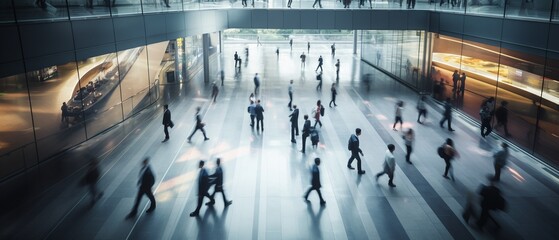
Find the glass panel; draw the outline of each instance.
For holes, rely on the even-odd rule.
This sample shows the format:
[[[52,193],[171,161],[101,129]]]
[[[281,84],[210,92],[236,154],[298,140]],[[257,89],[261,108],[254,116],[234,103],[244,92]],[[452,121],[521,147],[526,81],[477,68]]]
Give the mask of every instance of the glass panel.
[[[29,0],[25,1],[13,1],[15,6],[16,14],[18,21],[48,20],[59,20],[68,19],[67,10],[66,0]]]
[[[111,6],[110,9],[111,13],[113,16],[118,15],[126,15],[142,13],[142,6],[141,2],[144,1],[148,1],[146,0],[105,0],[103,1],[108,2],[110,1]]]
[[[68,7],[71,19],[78,19],[90,17],[108,16],[112,13],[110,11],[111,1],[109,0],[68,0]]]
[[[13,7],[12,2],[11,0],[0,0],[0,23],[11,23],[15,22],[14,11]]]
[[[546,20],[550,19],[552,0],[508,0],[506,11],[506,17],[514,17],[531,18],[542,19]]]
[[[439,100],[443,100],[448,97],[453,97],[459,89],[459,81],[454,85],[453,76],[455,70],[459,73],[461,67],[461,63],[462,47],[463,47],[462,40],[455,38],[442,35],[434,34],[431,73],[431,78],[434,81],[433,88],[434,97]]]
[[[150,88],[151,90],[150,95],[152,96],[151,101],[154,102],[158,97],[159,92],[157,87],[160,83],[160,79],[163,79],[162,73],[164,75],[163,68],[167,62],[163,61],[169,41],[165,41],[157,43],[151,44],[147,46],[147,50],[149,61],[149,74]]]
[[[200,0],[183,0],[183,9],[186,10],[193,10],[200,9]]]
[[[555,2],[553,2],[552,19],[554,21],[558,21],[559,19],[559,1],[557,0],[552,0]]]
[[[145,47],[139,47],[117,52],[118,57],[122,96],[124,114],[125,118],[129,117],[130,115],[139,111],[149,103],[148,89],[149,85],[148,74],[147,56]]]
[[[408,83],[415,87],[418,87],[418,81],[421,71],[420,65],[422,61],[419,60],[422,58],[421,52],[422,38],[422,31],[403,31],[402,48],[402,63],[401,78]]]
[[[33,71],[27,72],[27,79],[29,84],[36,137],[40,159],[43,160],[53,155],[86,139],[81,102],[75,98],[77,89],[79,91],[78,76],[75,62],[71,62],[66,64],[53,66]]]
[[[79,83],[74,91],[73,102],[77,104],[81,103],[85,118],[88,137],[91,137],[112,126],[120,122],[123,118],[121,104],[121,95],[119,85],[119,68],[124,68],[124,66],[119,66],[116,53],[112,53],[90,58],[78,63],[79,74],[80,78]]]
[[[183,9],[183,5],[182,0],[142,0],[143,10],[144,13],[153,12],[158,12],[177,11],[182,11]]]
[[[430,8],[429,6],[427,9],[434,9],[437,11],[441,11],[459,13],[464,13],[466,10],[466,8],[470,8],[470,4],[469,1],[465,0],[428,0]]]
[[[468,0],[470,1],[465,1],[463,2],[467,3],[466,9],[466,13],[471,14],[475,14],[490,15],[499,17],[503,17],[504,13],[505,5],[508,0]]]
[[[233,0],[200,0],[200,8],[202,9],[223,8],[228,8],[232,6],[230,5],[235,5],[239,7],[242,7],[242,1],[240,0],[237,1]],[[270,7],[274,6],[281,7],[286,6],[286,4],[281,4],[282,1],[267,0],[263,3],[265,3],[264,7]],[[250,5],[251,0],[247,0],[247,7],[249,3]],[[255,4],[255,7],[258,2],[258,0]]]

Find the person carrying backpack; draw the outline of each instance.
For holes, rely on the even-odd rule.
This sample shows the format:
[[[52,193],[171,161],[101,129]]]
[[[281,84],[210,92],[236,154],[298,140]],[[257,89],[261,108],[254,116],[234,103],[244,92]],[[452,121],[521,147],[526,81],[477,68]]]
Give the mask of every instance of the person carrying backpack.
[[[484,137],[484,138],[492,132],[492,128],[491,123],[493,113],[492,109],[494,101],[494,97],[490,97],[490,98],[483,102],[480,109],[481,128],[480,126],[481,136]]]
[[[319,117],[324,116],[324,110],[325,110],[321,103],[321,100],[318,100],[317,102],[317,106],[315,110],[313,111],[314,113],[315,123],[313,127],[316,127],[317,124],[319,124],[321,128],[322,126],[322,124]]]
[[[445,178],[449,179],[448,174],[450,169],[450,174],[453,181],[454,179],[454,175],[452,170],[451,169],[451,162],[455,157],[459,157],[459,153],[455,150],[453,140],[449,138],[447,138],[444,144],[437,149],[437,151],[440,157],[444,159],[446,165],[445,166],[445,170],[443,176]]]

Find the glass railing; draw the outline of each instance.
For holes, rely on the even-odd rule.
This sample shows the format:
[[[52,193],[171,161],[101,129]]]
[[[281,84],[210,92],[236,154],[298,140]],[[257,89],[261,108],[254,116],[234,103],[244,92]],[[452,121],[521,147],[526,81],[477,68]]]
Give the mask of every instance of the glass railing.
[[[353,10],[382,9],[425,10],[466,14],[544,21],[559,21],[559,0],[426,0],[322,0],[0,0],[0,23],[39,21],[49,21],[103,17],[110,16],[134,15],[146,13],[171,12],[207,9],[217,9],[232,8],[241,9],[245,8],[284,9],[349,9]]]

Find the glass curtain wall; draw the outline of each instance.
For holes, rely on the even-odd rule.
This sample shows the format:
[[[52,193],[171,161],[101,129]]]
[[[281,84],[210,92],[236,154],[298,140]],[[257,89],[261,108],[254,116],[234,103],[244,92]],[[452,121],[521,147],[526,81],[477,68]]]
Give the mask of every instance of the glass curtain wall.
[[[496,99],[494,106],[495,113],[492,124],[496,127],[494,131],[519,145],[529,152],[549,160],[557,161],[555,156],[559,155],[559,130],[558,121],[559,117],[558,106],[559,102],[557,66],[559,54],[521,46],[495,42],[482,39],[468,40],[439,35],[434,38],[431,76],[436,85],[442,79],[443,85],[435,95],[439,100],[450,96],[455,106],[480,122],[479,111],[482,102],[491,97]],[[460,75],[465,74],[466,78],[460,77],[455,85],[453,79],[454,70]],[[506,110],[506,117],[496,113],[500,107]]]
[[[152,44],[55,65],[10,76],[0,77],[0,179],[4,178],[30,167],[62,151],[93,137],[138,112],[157,100],[159,95],[159,83],[168,59],[170,40]],[[200,36],[188,37],[191,44],[184,58],[189,59],[190,63],[200,63],[187,65],[185,70],[194,74],[193,69],[201,65],[201,44],[197,40]]]

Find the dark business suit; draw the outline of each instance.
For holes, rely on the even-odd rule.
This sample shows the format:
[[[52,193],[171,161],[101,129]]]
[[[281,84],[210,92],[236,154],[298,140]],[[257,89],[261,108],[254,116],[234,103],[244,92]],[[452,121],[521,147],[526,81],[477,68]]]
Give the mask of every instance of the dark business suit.
[[[304,124],[302,132],[302,148],[301,152],[304,153],[305,153],[306,145],[306,140],[309,135],[310,135],[311,121],[307,119]]]
[[[162,125],[163,123],[164,127],[165,139],[169,139],[169,135],[168,128],[171,124],[171,113],[169,109],[166,109],[164,113]]]
[[[210,186],[210,183],[209,176],[205,168],[201,168],[200,171],[198,179],[198,197],[197,206],[194,212],[197,216],[198,214],[203,202],[203,198],[206,197],[210,198],[213,202],[213,198],[209,195],[208,190]]]
[[[294,142],[295,142],[295,135],[299,135],[298,123],[299,109],[294,109],[292,113],[289,115],[291,124],[291,141]]]
[[[134,206],[131,212],[131,215],[135,215],[136,213],[141,200],[144,194],[149,198],[151,204],[149,210],[153,210],[156,206],[156,202],[151,188],[152,188],[155,182],[155,178],[153,173],[149,165],[147,165],[141,170],[140,174],[140,178],[138,181],[139,188],[135,202]]]
[[[225,195],[223,188],[223,172],[221,166],[217,166],[215,170],[214,174],[210,175],[210,178],[212,178],[211,183],[211,184],[215,184],[214,192],[211,195],[211,199],[213,200],[216,193],[217,192],[221,192],[222,194],[223,200],[226,205],[228,202]]]
[[[312,173],[311,186],[306,193],[304,199],[305,197],[305,201],[308,197],[308,196],[312,190],[316,190],[317,194],[318,193],[320,200],[321,204],[325,202],[322,196],[320,189],[321,188],[320,175],[319,170],[317,164],[313,165],[311,172]]]
[[[359,147],[359,138],[354,134],[352,134],[350,138],[350,141],[353,141],[351,152],[351,156],[348,161],[347,166],[350,167],[354,159],[358,160],[357,161],[357,166],[358,172],[362,172],[361,164],[361,160],[359,154],[360,153],[362,153],[362,151]]]
[[[189,137],[188,138],[189,143],[192,137],[195,133],[196,131],[200,130],[203,134],[205,140],[209,140],[208,139],[206,135],[206,131],[205,133],[204,126],[206,126],[202,123],[201,116],[199,113],[197,113],[195,118],[196,120],[196,124],[195,128]]]
[[[255,108],[256,118],[257,122],[256,124],[257,126],[256,128],[258,131],[259,127],[262,132],[264,127],[263,120],[263,114],[264,110],[262,106],[258,103]]]

